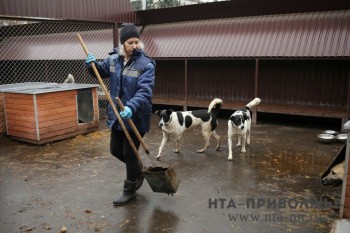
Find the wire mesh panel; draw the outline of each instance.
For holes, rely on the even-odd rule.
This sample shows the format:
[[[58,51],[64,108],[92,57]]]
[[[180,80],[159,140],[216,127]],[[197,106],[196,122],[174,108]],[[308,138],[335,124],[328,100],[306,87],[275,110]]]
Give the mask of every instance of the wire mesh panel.
[[[54,21],[35,21],[0,19],[0,85],[30,82],[38,82],[61,83],[65,82],[69,74],[73,75],[74,83],[98,84],[98,80],[92,77],[87,71],[85,61],[85,55],[77,37],[77,32],[81,35],[90,52],[94,54],[98,60],[106,58],[113,47],[113,24]],[[6,134],[5,117],[3,106],[2,94],[0,92],[0,139],[3,139]],[[99,104],[100,118],[105,118],[107,102],[100,97]],[[109,87],[109,80],[104,80],[108,89]],[[100,91],[99,94],[104,95]]]

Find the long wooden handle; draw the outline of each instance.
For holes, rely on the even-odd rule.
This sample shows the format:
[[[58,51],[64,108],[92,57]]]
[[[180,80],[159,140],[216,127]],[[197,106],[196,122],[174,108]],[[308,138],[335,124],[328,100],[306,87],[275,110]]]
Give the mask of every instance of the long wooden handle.
[[[156,163],[155,162],[150,154],[150,153],[143,139],[139,133],[136,127],[131,119],[128,119],[128,122],[131,127],[133,131],[136,135],[138,139],[143,147],[145,151],[153,166],[154,167],[156,167]],[[116,101],[119,106],[122,110],[124,110],[124,106],[119,98],[120,97],[116,97]]]
[[[131,119],[129,119],[127,120],[133,131],[136,135],[137,137],[144,149],[147,154],[150,154],[149,150],[143,139],[139,133],[136,127]],[[122,109],[120,110],[124,110],[124,106],[119,98],[120,97],[116,97],[116,101],[119,106]]]
[[[128,131],[126,128],[124,123],[120,116],[116,107],[110,96],[110,95],[105,85],[104,84],[102,79],[94,63],[95,62],[91,62],[91,65],[96,76],[110,104],[127,138],[134,152],[134,153],[141,164],[141,158],[137,150],[135,145],[132,140]],[[82,38],[78,32],[77,36],[81,44],[86,55],[89,53],[87,48]]]

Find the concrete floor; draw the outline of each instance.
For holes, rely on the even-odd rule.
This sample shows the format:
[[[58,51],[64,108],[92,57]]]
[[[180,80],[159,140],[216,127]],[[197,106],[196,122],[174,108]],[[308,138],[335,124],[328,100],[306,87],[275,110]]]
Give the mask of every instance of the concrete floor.
[[[180,154],[174,154],[174,140],[167,143],[160,164],[170,164],[175,167],[176,173],[181,182],[177,192],[174,196],[161,193],[153,193],[146,181],[140,189],[136,200],[125,206],[114,208],[111,201],[121,192],[125,173],[124,165],[109,154],[109,131],[102,126],[100,131],[41,146],[37,146],[8,140],[0,146],[0,232],[12,233],[23,232],[59,232],[63,226],[70,232],[186,232],[190,233],[211,232],[243,232],[276,233],[281,232],[316,233],[329,232],[333,221],[338,218],[338,210],[333,206],[322,208],[313,206],[299,205],[295,208],[293,200],[301,201],[324,200],[331,202],[341,197],[341,186],[333,188],[323,186],[320,181],[320,177],[341,148],[342,143],[322,144],[316,141],[316,134],[320,132],[321,128],[259,122],[252,129],[251,144],[247,146],[247,152],[242,155],[236,147],[233,161],[228,161],[227,134],[227,118],[221,118],[216,132],[223,137],[221,151],[215,151],[212,147],[202,154],[194,153],[204,145],[199,128],[186,132],[182,141]],[[153,115],[151,132],[144,137],[153,157],[157,154],[162,135],[157,126],[157,117]],[[141,147],[140,152],[145,165],[151,165]],[[287,201],[289,205],[283,206],[283,201]],[[215,145],[214,137],[211,142]]]

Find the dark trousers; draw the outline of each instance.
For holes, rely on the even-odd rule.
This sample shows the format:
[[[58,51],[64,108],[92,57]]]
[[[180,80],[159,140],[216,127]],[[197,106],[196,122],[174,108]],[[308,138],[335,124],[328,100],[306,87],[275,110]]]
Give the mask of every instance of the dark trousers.
[[[141,172],[141,168],[138,160],[124,132],[113,129],[115,127],[112,127],[111,131],[110,146],[110,150],[111,154],[126,164],[126,176],[127,180],[134,182],[140,176]],[[131,138],[137,150],[139,149],[140,143],[136,136],[133,132],[129,132]],[[139,133],[143,137],[145,133]]]

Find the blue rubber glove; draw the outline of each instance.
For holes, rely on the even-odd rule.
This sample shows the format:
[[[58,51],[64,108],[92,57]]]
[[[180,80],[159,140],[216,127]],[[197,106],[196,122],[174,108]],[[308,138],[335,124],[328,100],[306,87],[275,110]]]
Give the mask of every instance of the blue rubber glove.
[[[131,118],[133,114],[131,108],[127,106],[125,106],[124,111],[121,111],[120,114],[121,118],[125,119],[129,119]]]
[[[90,65],[91,61],[92,62],[96,63],[96,59],[94,55],[90,53],[89,53],[86,58],[85,61],[87,65]]]

